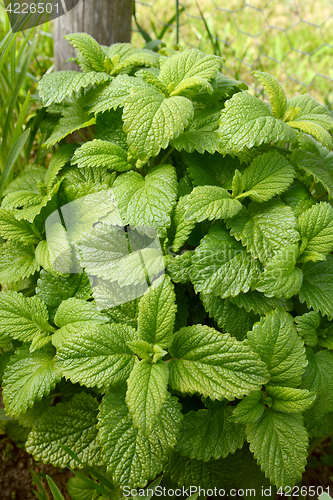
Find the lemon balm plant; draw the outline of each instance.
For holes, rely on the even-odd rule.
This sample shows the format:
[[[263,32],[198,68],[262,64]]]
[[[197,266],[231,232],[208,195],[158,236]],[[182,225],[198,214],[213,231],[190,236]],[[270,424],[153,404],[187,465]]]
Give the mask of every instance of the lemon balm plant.
[[[139,488],[163,473],[163,481],[176,486],[243,490],[242,497],[253,488],[258,499],[270,484],[282,491],[299,483],[306,464],[310,440],[332,434],[333,346],[333,209],[331,203],[333,192],[332,114],[308,94],[288,99],[281,85],[269,74],[255,72],[270,99],[267,103],[247,93],[244,85],[223,75],[221,58],[194,50],[159,54],[123,43],[104,48],[84,33],[67,36],[78,51],[82,73],[67,71],[46,75],[39,84],[39,96],[47,111],[43,130],[48,130],[47,147],[60,144],[48,166],[30,166],[7,187],[0,211],[0,235],[6,240],[0,250],[0,280],[4,288],[0,295],[2,388],[6,412],[27,429],[26,449],[38,460],[61,466],[103,471],[115,486],[113,495],[121,495],[121,487]],[[76,218],[68,228],[64,207],[71,205]],[[66,142],[65,138],[79,130],[79,143]],[[50,214],[62,213],[49,231]],[[102,212],[110,204],[110,213]]]

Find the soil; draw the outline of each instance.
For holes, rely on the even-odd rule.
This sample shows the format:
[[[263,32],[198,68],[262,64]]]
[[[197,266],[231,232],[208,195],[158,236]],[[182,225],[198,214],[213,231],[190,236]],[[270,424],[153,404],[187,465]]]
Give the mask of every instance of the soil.
[[[3,435],[0,439],[0,496],[1,500],[37,500],[33,492],[34,490],[38,491],[38,487],[32,484],[33,479],[30,470],[31,468],[37,475],[42,474],[49,475],[58,486],[66,500],[70,500],[66,490],[66,485],[68,480],[73,474],[67,469],[57,469],[50,465],[35,462],[31,456],[22,449],[17,447],[13,441]],[[46,481],[43,477],[38,476],[49,494],[49,498],[53,499]]]

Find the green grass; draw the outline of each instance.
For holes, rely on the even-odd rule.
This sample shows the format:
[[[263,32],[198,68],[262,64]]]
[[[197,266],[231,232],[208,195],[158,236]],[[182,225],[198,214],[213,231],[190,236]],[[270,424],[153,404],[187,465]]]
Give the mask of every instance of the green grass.
[[[196,0],[182,0],[179,5],[186,7],[180,15],[179,41],[182,48],[196,47],[208,53],[219,53],[225,60],[224,73],[244,81],[256,91],[252,70],[257,69],[271,73],[283,83],[289,96],[301,93],[308,92],[320,101],[333,106],[333,0],[248,0],[230,0],[226,3],[219,0],[198,0],[198,6]],[[168,0],[137,0],[136,5],[137,18],[142,28],[154,37],[154,29],[157,33],[166,21],[174,15],[176,2]],[[165,33],[163,40],[169,48],[176,44],[176,28],[174,23]],[[133,43],[138,44],[142,43],[141,35],[136,31],[133,35]]]

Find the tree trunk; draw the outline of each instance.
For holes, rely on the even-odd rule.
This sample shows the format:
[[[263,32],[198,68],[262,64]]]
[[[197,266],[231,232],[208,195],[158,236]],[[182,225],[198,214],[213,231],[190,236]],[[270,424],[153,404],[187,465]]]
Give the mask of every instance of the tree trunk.
[[[79,70],[78,66],[72,62],[64,62],[69,58],[78,56],[75,50],[68,41],[63,39],[65,35],[73,33],[84,32],[90,35],[94,38],[101,44],[109,46],[114,43],[121,42],[129,42],[131,38],[132,0],[80,0],[78,4],[66,14],[56,19],[54,42],[54,67],[56,71],[63,70]]]

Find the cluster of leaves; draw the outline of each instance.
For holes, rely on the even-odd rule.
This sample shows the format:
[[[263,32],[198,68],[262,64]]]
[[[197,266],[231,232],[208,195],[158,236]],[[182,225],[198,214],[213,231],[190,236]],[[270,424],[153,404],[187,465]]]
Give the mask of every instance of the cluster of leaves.
[[[46,75],[39,84],[39,95],[46,109],[44,129],[49,131],[45,146],[60,145],[47,167],[38,165],[28,168],[7,187],[0,211],[0,234],[6,241],[0,248],[0,336],[3,397],[6,412],[27,429],[26,449],[37,459],[59,466],[103,468],[117,487],[143,487],[163,471],[167,484],[208,488],[254,488],[259,499],[262,485],[291,486],[300,480],[306,464],[309,439],[333,433],[333,288],[333,208],[330,200],[333,194],[332,114],[307,94],[288,100],[282,87],[271,75],[255,72],[271,101],[267,103],[249,94],[243,85],[221,73],[221,59],[193,50],[171,53],[134,49],[129,43],[103,47],[83,33],[67,37],[78,51],[81,73],[69,71]],[[117,284],[118,295],[143,284],[137,261],[146,255],[139,248],[125,257],[117,237],[120,221],[128,229],[147,227],[158,235],[166,272],[149,279],[154,268],[153,256],[144,262],[147,290],[126,301],[100,307],[101,287],[97,298],[91,285],[103,280]],[[67,232],[61,219],[46,239],[45,222],[51,213],[80,199],[76,226]],[[102,212],[109,199],[97,209],[88,201],[112,189],[119,217]],[[54,262],[52,244],[62,246],[61,261],[69,270],[80,254],[82,267],[72,274],[61,272]],[[66,142],[66,137],[79,130],[84,143]],[[95,210],[104,216],[96,225]]]

